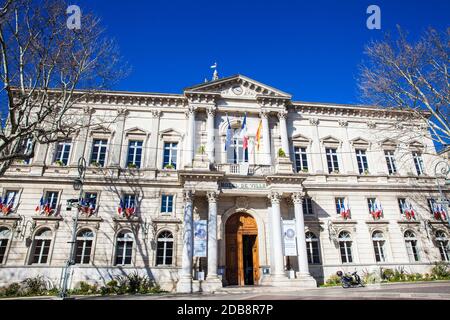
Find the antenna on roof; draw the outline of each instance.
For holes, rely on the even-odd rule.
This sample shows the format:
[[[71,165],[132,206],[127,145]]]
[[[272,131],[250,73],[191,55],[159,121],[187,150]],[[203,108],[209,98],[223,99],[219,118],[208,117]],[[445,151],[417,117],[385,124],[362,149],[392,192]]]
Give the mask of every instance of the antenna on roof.
[[[219,78],[217,68],[218,66],[216,61],[215,64],[211,66],[211,69],[214,69],[212,81],[218,80]]]

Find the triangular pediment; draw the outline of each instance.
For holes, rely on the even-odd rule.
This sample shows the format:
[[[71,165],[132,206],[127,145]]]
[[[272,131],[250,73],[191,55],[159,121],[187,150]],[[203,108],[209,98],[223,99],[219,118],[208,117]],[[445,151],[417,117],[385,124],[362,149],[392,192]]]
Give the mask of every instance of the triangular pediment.
[[[111,134],[112,132],[112,130],[111,129],[104,126],[100,124],[92,126],[90,130],[91,134]]]
[[[327,144],[340,144],[341,142],[340,140],[332,136],[328,136],[321,139],[321,141],[322,143]]]
[[[350,144],[357,145],[368,145],[370,144],[369,141],[366,140],[360,137],[359,137],[357,138],[356,138],[350,141],[352,143]]]
[[[178,131],[174,129],[170,128],[168,129],[167,129],[160,131],[160,136],[182,136],[182,134]]]
[[[268,96],[291,99],[291,95],[282,91],[254,80],[242,75],[236,75],[234,76],[215,80],[191,87],[185,89],[185,93],[212,93],[219,94],[224,97],[245,98],[254,98],[258,96]]]
[[[380,142],[381,145],[384,146],[389,146],[396,147],[398,145],[398,141],[393,140],[394,139],[389,139],[386,139]]]
[[[294,142],[310,143],[311,141],[312,140],[307,137],[301,134],[297,134],[295,135],[290,139]]]
[[[126,131],[126,135],[146,135],[147,133],[146,131],[140,128],[136,127],[132,128],[131,128],[127,130]]]

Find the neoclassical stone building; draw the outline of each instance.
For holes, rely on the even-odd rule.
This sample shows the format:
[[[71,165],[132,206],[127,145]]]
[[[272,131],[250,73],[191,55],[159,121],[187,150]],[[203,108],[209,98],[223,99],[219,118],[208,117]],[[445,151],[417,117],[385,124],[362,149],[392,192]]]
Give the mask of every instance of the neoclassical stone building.
[[[88,163],[78,221],[75,264],[71,269],[70,282],[73,287],[80,281],[104,283],[114,276],[137,270],[152,277],[165,289],[182,292],[216,290],[224,286],[267,285],[289,287],[314,287],[339,270],[364,272],[386,268],[404,267],[411,272],[428,272],[435,261],[449,261],[449,229],[446,219],[432,203],[439,197],[433,166],[440,160],[430,139],[426,139],[426,128],[418,121],[400,122],[406,111],[380,109],[367,106],[296,102],[286,93],[238,74],[185,89],[182,94],[162,94],[119,92],[103,92],[76,105],[89,126],[71,139],[51,146],[39,145],[34,159],[28,163],[16,163],[0,181],[0,193],[7,203],[15,195],[12,210],[5,210],[0,218],[0,285],[41,274],[58,286],[62,269],[69,255],[75,210],[67,211],[67,200],[78,198],[79,191],[73,190],[73,180],[78,176],[77,161],[82,156]],[[245,120],[247,135],[242,129]]]

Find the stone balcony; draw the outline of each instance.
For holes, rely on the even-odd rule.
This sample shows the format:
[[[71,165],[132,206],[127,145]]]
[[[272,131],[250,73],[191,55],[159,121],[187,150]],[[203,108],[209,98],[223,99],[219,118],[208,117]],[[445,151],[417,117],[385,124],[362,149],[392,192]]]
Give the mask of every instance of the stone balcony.
[[[275,167],[268,165],[252,165],[243,163],[241,164],[217,164],[217,171],[223,172],[227,175],[253,176],[263,176],[273,174],[275,173]]]

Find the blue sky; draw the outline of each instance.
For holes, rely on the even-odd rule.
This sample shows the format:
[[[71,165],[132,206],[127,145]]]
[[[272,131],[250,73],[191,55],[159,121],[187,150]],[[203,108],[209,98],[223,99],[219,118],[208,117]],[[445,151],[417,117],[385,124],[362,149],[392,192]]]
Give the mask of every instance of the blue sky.
[[[443,29],[449,26],[450,16],[450,1],[444,0],[410,1],[404,0],[387,1],[341,0],[289,1],[285,0],[267,1],[228,0],[224,1],[202,0],[198,1],[154,0],[113,1],[109,0],[79,0],[72,3],[91,10],[101,17],[110,34],[118,41],[124,59],[132,66],[132,73],[113,88],[119,90],[153,92],[181,93],[183,88],[202,82],[205,77],[211,78],[210,65],[217,61],[221,78],[239,73],[293,94],[295,100],[346,103],[357,103],[361,101],[357,88],[358,64],[362,61],[364,45],[372,39],[379,39],[386,31],[394,31],[397,23],[410,32],[413,38],[430,26]],[[381,7],[382,14],[382,30],[367,30],[366,25],[366,8],[373,3]]]

